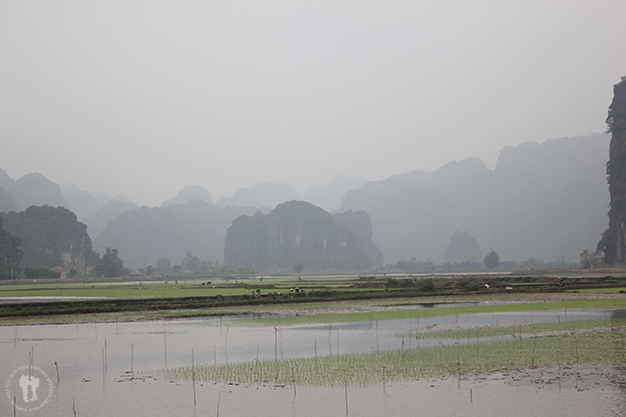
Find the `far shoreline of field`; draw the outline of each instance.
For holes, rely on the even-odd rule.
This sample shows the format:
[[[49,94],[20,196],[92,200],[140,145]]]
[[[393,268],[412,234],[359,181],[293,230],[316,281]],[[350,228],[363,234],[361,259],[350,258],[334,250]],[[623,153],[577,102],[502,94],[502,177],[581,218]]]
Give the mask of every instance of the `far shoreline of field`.
[[[374,313],[394,310],[403,305],[457,304],[483,302],[502,303],[540,303],[566,301],[595,300],[626,299],[626,294],[617,292],[561,292],[557,293],[506,294],[455,295],[409,297],[324,301],[312,300],[295,304],[266,304],[227,306],[217,306],[208,308],[147,310],[74,314],[57,314],[17,317],[0,317],[0,326],[29,325],[59,325],[66,324],[131,322],[196,319],[205,318],[225,318],[235,316],[267,316],[278,315],[292,317],[305,315],[309,316],[335,314]]]

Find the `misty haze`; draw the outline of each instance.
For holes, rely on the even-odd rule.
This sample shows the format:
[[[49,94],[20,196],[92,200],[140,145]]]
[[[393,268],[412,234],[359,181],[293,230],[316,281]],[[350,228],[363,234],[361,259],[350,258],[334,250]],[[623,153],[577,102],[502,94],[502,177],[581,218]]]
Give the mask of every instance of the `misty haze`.
[[[532,415],[605,417],[623,415],[626,408],[626,143],[626,2],[621,0],[546,1],[542,0],[341,0],[177,0],[0,0],[0,346],[1,416],[233,416],[282,417],[355,416],[374,417]]]
[[[0,207],[6,231],[20,239],[23,247],[47,256],[26,255],[14,269],[68,267],[89,267],[111,247],[131,273],[160,264],[182,267],[185,260],[196,259],[208,270],[246,268],[252,273],[289,273],[293,263],[305,262],[307,272],[383,272],[403,270],[483,269],[483,258],[494,250],[505,269],[577,265],[584,250],[593,252],[608,224],[609,194],[606,173],[610,135],[603,132],[613,87],[626,67],[626,56],[618,52],[626,31],[619,18],[626,10],[621,2],[536,3],[462,2],[253,2],[44,2],[0,2],[0,104],[4,150],[0,155]],[[53,214],[65,224],[53,237],[28,207],[66,208],[76,218],[72,224],[64,211]],[[292,220],[273,211],[290,201],[311,203],[318,211],[293,203]],[[310,230],[307,253],[298,253],[304,230]],[[291,254],[281,261],[276,256],[282,249]],[[279,249],[285,238],[295,247]],[[75,233],[64,232],[71,223]],[[70,255],[79,246],[84,252]]]

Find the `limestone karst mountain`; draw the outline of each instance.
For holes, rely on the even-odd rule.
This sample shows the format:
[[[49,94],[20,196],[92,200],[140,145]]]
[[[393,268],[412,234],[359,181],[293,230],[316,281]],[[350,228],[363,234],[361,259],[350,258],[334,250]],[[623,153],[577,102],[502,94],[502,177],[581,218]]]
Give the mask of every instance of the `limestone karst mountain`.
[[[2,213],[5,230],[20,238],[23,255],[20,264],[22,269],[29,267],[43,267],[52,268],[58,266],[81,271],[94,262],[96,254],[92,251],[92,243],[83,223],[78,222],[76,215],[64,207],[32,206],[21,212]]]
[[[358,241],[348,229],[334,222],[333,217],[326,211],[309,203],[295,200],[279,204],[268,216],[259,212],[253,216],[241,216],[234,220],[228,231],[224,251],[224,260],[227,265],[258,268],[264,271],[288,271],[295,263],[304,262],[308,271],[358,271],[369,270],[374,264]]]
[[[609,107],[607,122],[611,134],[610,149],[610,158],[607,164],[607,177],[610,193],[609,228],[603,233],[602,238],[596,247],[604,253],[604,260],[609,263],[626,263],[626,77],[622,77],[622,81],[614,86],[614,95],[613,100]]]
[[[364,210],[370,215],[374,229],[373,240],[382,251],[386,263],[415,258],[440,263],[444,261],[449,237],[457,230],[469,231],[482,248],[494,248],[503,260],[523,261],[532,257],[549,261],[578,262],[579,254],[586,248],[593,248],[606,226],[606,208],[609,198],[605,177],[609,138],[607,134],[595,134],[588,136],[548,140],[541,144],[529,142],[502,149],[496,168],[491,172],[477,157],[450,163],[433,172],[411,172],[368,183],[344,195],[341,210]]]

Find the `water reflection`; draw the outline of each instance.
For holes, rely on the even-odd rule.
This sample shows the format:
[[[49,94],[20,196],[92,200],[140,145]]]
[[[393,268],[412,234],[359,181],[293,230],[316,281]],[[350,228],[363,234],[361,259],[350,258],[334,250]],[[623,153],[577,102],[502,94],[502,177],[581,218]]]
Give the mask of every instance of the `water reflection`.
[[[552,323],[583,320],[626,318],[626,311],[557,310],[551,311],[464,315],[456,316],[303,325],[287,327],[232,327],[226,318],[124,323],[11,326],[0,327],[0,378],[7,379],[18,367],[32,363],[56,378],[55,362],[59,367],[60,382],[55,386],[53,398],[40,415],[71,415],[73,398],[76,402],[77,415],[120,416],[196,415],[192,403],[191,384],[165,381],[123,381],[119,377],[132,369],[136,372],[190,366],[192,347],[196,365],[320,356],[393,349],[407,349],[454,341],[441,339],[417,340],[416,333],[447,329],[530,323]],[[452,395],[445,382],[437,382],[435,387],[417,382],[387,386],[385,396],[380,388],[351,388],[349,399],[353,415],[413,415],[417,406],[442,412],[438,415],[456,414],[471,406],[481,410],[483,415],[497,411],[498,406],[487,407],[485,402],[497,399],[488,393],[499,392],[500,398],[527,398],[523,390],[517,389],[513,395],[500,385],[481,391],[480,385],[464,386],[462,400]],[[298,388],[297,399],[289,389],[286,396],[276,389],[215,386],[211,384],[198,385],[198,415],[214,414],[218,390],[222,390],[222,415],[298,415],[305,416],[341,414],[345,392],[326,388]],[[0,415],[12,415],[11,402],[6,399],[0,404]],[[585,407],[575,402],[562,407],[571,415]],[[624,393],[607,389],[603,401],[610,395],[613,400]],[[592,404],[596,399],[588,394],[577,395]],[[433,402],[435,398],[446,398],[447,406]],[[474,389],[472,403],[468,400],[470,386]],[[377,401],[370,399],[374,395],[380,395]],[[197,326],[211,322],[212,326]],[[600,411],[596,415],[611,415]]]

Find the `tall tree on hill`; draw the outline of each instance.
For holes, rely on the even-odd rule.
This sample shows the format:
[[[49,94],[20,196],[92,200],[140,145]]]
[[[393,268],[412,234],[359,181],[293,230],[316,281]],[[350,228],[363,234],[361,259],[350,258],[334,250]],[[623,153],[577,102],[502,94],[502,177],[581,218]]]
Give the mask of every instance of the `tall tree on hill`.
[[[95,272],[97,276],[102,277],[120,277],[125,276],[126,270],[123,265],[123,261],[118,257],[119,253],[117,249],[113,248],[107,247],[106,252],[99,261],[95,264]]]
[[[484,256],[483,262],[485,266],[489,269],[493,269],[497,267],[498,266],[500,262],[500,258],[498,254],[492,249],[491,250],[485,257]]]
[[[612,135],[609,152],[609,160],[607,164],[607,179],[609,186],[610,198],[609,227],[603,234],[602,238],[598,244],[598,251],[604,252],[604,261],[610,264],[626,262],[626,77],[622,77],[621,82],[614,86],[614,98],[609,108],[607,120],[608,130]]]

